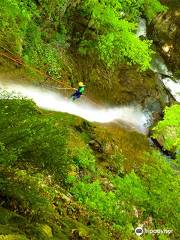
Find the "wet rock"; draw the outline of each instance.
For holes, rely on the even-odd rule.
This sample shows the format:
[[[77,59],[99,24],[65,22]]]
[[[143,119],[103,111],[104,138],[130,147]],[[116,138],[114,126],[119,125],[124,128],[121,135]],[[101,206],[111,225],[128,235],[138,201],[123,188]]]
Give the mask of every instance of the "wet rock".
[[[122,176],[133,169],[136,169],[146,162],[147,159],[144,158],[142,152],[149,150],[149,144],[146,136],[133,131],[127,131],[127,129],[122,128],[118,125],[113,124],[106,126],[100,126],[94,129],[93,138],[97,140],[101,145],[103,153],[95,152],[99,166],[105,168],[113,174],[117,175]],[[94,145],[96,143],[93,141]],[[106,175],[103,176],[106,178]]]
[[[174,0],[169,1],[167,0],[162,0],[162,3],[167,4],[169,8],[167,12],[158,15],[151,24],[148,29],[148,34],[149,38],[154,40],[154,42],[158,48],[158,50],[172,71],[175,72],[179,70],[180,68],[180,57],[179,59],[180,53],[180,1]]]
[[[101,182],[104,190],[107,191],[112,191],[114,188],[113,184],[109,182],[110,181],[106,178],[101,178]]]
[[[103,149],[100,143],[96,140],[91,140],[90,142],[89,140],[89,145],[93,150],[93,151],[101,153],[103,152]]]
[[[162,109],[160,102],[155,99],[151,97],[150,97],[145,100],[145,104],[149,112],[150,111],[152,114],[153,122],[157,122],[156,121],[161,119],[163,114]]]
[[[166,126],[168,127],[164,128],[163,132],[160,132],[162,133],[158,135],[156,139],[161,146],[165,146],[167,145],[166,142],[168,139],[177,139],[177,133],[176,129],[172,126]],[[176,147],[175,149],[174,144],[171,149],[166,149],[171,151],[172,151],[172,152],[176,150]]]
[[[173,97],[175,101],[180,102],[180,80],[173,81],[172,79],[167,77],[168,78],[163,78],[162,81],[171,94]]]
[[[160,102],[155,99],[151,97],[150,97],[145,100],[145,104],[150,111],[152,112],[156,112],[161,113],[162,112]]]
[[[151,68],[153,72],[160,74],[163,76],[172,76],[172,72],[169,71],[163,58],[157,53],[155,54],[154,54],[151,64]]]
[[[140,18],[139,21],[139,23],[136,34],[138,37],[143,37],[141,36],[146,37],[147,33],[146,24],[146,20],[142,18]]]
[[[159,79],[157,74],[153,73],[151,70],[144,72],[138,72],[135,67],[131,66],[120,65],[118,70],[112,74],[105,72],[107,73],[102,72],[102,74],[98,73],[97,69],[94,69],[90,74],[90,78],[94,84],[89,84],[88,89],[88,95],[93,98],[97,99],[100,102],[110,105],[110,104],[117,105],[121,105],[138,104],[147,109],[146,100],[150,97],[157,101],[162,109],[167,104],[168,96],[167,98],[168,93],[164,88],[164,86]]]

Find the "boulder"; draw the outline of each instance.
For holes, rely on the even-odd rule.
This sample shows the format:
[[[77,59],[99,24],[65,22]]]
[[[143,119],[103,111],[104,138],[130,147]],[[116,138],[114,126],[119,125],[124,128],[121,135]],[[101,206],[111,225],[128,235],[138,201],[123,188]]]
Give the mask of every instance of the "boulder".
[[[179,59],[180,53],[180,1],[176,0],[162,0],[162,4],[163,3],[168,6],[169,9],[164,13],[159,14],[152,22],[148,28],[148,37],[153,40],[163,58],[165,59],[166,63],[170,69],[171,71],[175,72],[179,75],[180,74],[179,69],[180,71],[180,57]]]

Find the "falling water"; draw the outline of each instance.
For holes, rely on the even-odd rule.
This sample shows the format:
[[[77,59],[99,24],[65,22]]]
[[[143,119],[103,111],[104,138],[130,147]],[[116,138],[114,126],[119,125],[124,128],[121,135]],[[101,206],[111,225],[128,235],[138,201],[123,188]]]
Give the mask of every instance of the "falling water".
[[[151,69],[155,72],[159,74],[159,78],[163,83],[165,86],[173,96],[176,101],[179,102],[180,102],[180,81],[178,79],[174,79],[173,76],[172,72],[168,70],[168,69],[163,59],[160,55],[156,54],[151,64]]]
[[[136,36],[140,37],[141,36],[147,37],[145,36],[147,36],[147,32],[146,21],[144,18],[140,18],[139,20],[139,24],[136,32]]]
[[[172,72],[169,71],[165,63],[163,58],[157,53],[156,53],[153,58],[152,62],[151,63],[151,67],[152,71],[153,71],[162,75],[163,75],[167,76],[172,77],[173,73],[172,75]]]
[[[173,76],[172,72],[168,70],[168,69],[163,58],[157,53],[156,53],[153,58],[151,64],[151,70],[154,72],[159,74],[159,78],[163,83],[165,87],[166,87],[176,100],[178,102],[180,102],[180,80],[174,79]],[[147,31],[146,20],[140,17],[138,27],[136,33],[136,34],[138,37],[142,36],[146,37],[147,35]]]
[[[106,123],[115,122],[122,122],[134,129],[143,133],[147,132],[146,131],[146,125],[149,120],[149,116],[141,111],[140,107],[136,106],[111,107],[105,107],[98,105],[97,106],[87,101],[83,102],[84,101],[78,101],[73,102],[67,99],[57,92],[43,88],[35,87],[34,86],[20,85],[12,83],[4,83],[0,82],[1,91],[1,99],[3,96],[2,92],[5,90],[10,93],[13,91],[14,92],[13,97],[21,96],[29,98],[33,100],[40,108],[53,111],[69,113],[80,117],[92,122]]]
[[[176,100],[178,102],[180,102],[180,81],[178,80],[174,81],[170,78],[166,77],[167,78],[163,78],[162,80],[167,89],[169,89],[169,90]]]

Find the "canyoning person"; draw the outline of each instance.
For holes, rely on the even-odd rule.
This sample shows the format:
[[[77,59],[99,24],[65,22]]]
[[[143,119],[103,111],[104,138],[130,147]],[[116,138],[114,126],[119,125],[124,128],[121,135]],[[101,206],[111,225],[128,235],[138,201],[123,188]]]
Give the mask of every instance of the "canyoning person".
[[[85,86],[83,82],[80,82],[78,83],[79,87],[80,88],[76,89],[76,92],[72,94],[70,98],[74,101],[75,100],[81,97],[81,95],[83,95],[84,90],[85,92]]]

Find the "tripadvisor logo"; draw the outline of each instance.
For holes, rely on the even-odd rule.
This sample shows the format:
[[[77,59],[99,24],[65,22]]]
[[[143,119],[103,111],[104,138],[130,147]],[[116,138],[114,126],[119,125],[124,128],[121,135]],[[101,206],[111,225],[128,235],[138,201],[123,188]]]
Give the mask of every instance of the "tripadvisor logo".
[[[144,229],[141,227],[137,227],[135,230],[136,235],[141,236],[143,234],[167,234],[169,235],[174,232],[173,231],[172,229],[151,229],[151,230],[144,228]]]
[[[137,227],[135,230],[136,235],[141,236],[143,233],[143,228],[141,227]]]

